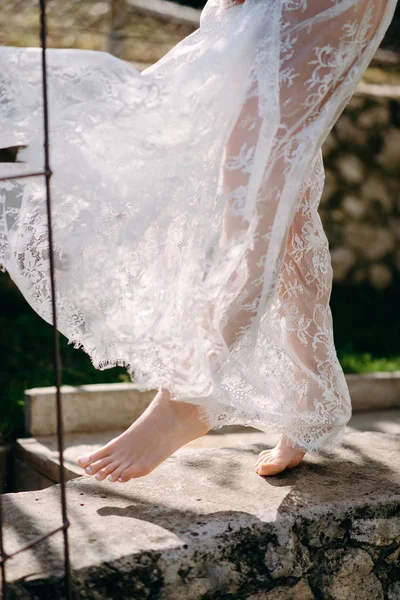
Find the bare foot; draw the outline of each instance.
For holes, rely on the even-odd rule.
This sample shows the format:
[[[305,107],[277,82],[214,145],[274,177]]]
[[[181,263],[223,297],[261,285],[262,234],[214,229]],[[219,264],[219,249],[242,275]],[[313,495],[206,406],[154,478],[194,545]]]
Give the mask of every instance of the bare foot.
[[[255,469],[257,474],[261,476],[271,476],[276,475],[284,470],[293,468],[301,462],[305,455],[305,453],[300,450],[292,448],[282,437],[277,446],[272,449],[261,452],[258,458]]]
[[[79,457],[77,461],[78,465],[84,468],[87,474],[95,476],[97,480],[103,481],[107,478],[111,481],[126,482],[132,478],[141,477],[148,474],[178,449],[186,443],[204,435],[209,431],[207,427],[198,417],[198,407],[192,404],[171,400],[168,390],[160,389],[150,405],[136,421],[123,433],[98,450],[85,457]]]

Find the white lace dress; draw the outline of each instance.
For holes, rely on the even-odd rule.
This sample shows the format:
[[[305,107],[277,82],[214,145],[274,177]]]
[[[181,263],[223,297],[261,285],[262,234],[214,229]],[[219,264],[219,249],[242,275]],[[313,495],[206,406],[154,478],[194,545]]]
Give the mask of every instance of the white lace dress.
[[[317,211],[324,180],[320,146],[347,103],[387,29],[395,9],[396,0],[248,0],[232,7],[224,0],[209,0],[202,13],[200,28],[172,49],[162,60],[140,73],[127,63],[100,52],[73,50],[48,50],[53,213],[59,329],[75,346],[84,348],[98,369],[124,364],[139,389],[167,387],[175,400],[194,402],[211,428],[238,423],[285,434],[291,444],[310,452],[337,446],[352,412],[348,388],[335,351],[329,303],[332,273],[328,243]],[[33,308],[48,322],[52,322],[44,177],[34,177],[0,183],[0,261]],[[1,163],[0,176],[43,170],[43,142],[40,51],[35,49],[0,48],[0,148],[26,144],[14,164]]]

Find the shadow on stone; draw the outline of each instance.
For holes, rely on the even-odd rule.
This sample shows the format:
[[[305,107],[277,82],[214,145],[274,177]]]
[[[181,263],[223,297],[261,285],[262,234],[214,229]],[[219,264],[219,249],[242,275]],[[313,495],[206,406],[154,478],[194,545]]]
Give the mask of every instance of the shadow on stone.
[[[262,446],[256,445],[244,448],[188,450],[172,457],[146,477],[124,484],[100,483],[85,475],[66,484],[70,522],[71,561],[78,597],[92,600],[137,598],[207,600],[232,597],[261,600],[281,600],[338,597],[341,585],[362,590],[356,600],[389,598],[396,581],[400,533],[399,511],[400,495],[399,437],[374,433],[354,433],[346,436],[343,447],[331,454],[309,455],[299,467],[275,477],[261,478],[254,471],[255,460]],[[10,552],[60,524],[59,485],[42,491],[3,496],[6,535],[6,551]],[[62,578],[62,535],[57,535],[45,543],[9,562],[7,572],[17,599],[59,597]],[[325,595],[315,596],[314,590],[324,590]]]

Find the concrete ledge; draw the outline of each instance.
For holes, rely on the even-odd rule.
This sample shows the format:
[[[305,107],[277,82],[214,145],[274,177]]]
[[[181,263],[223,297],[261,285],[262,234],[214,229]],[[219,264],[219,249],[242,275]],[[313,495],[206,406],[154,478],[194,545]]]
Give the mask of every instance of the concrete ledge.
[[[391,408],[400,407],[400,371],[392,372],[380,372],[365,374],[347,374],[346,379],[352,401],[353,412],[371,410],[381,410]]]
[[[141,392],[134,388],[134,384],[98,384],[74,387],[62,386],[64,431],[68,433],[75,432],[98,432],[110,430],[124,429],[140,415],[154,397],[155,391]],[[361,375],[345,375],[349,387],[354,412],[369,410],[381,410],[400,406],[400,370],[392,373],[377,373]],[[26,389],[25,398],[26,436],[47,436],[56,434],[55,387]]]
[[[44,489],[54,485],[59,482],[59,474],[57,473],[57,479],[50,479],[39,470],[33,467],[27,462],[23,461],[18,458],[14,457],[13,464],[11,490],[6,488],[5,492],[14,491],[12,492],[27,491],[34,491]]]
[[[140,415],[154,397],[155,391],[141,392],[134,388],[134,384],[99,384],[80,386],[62,386],[63,406],[63,423],[65,432],[80,432],[103,431],[113,429],[123,429]],[[26,435],[39,436],[52,435],[56,433],[56,408],[55,387],[28,389],[25,393],[25,425]]]
[[[211,600],[233,598],[248,600],[398,600],[400,587],[399,557],[400,553],[400,437],[375,433],[353,433],[346,436],[343,447],[335,453],[309,457],[296,469],[271,478],[262,479],[254,473],[254,463],[260,446],[231,449],[194,450],[172,457],[147,477],[121,485],[99,483],[86,476],[67,483],[72,570],[77,600],[151,599],[156,600]],[[11,598],[22,600],[62,597],[62,535],[56,535],[12,560],[7,564],[7,576],[11,584]],[[5,551],[11,553],[36,537],[60,525],[59,488],[55,486],[43,491],[4,495]]]
[[[387,66],[400,65],[400,52],[398,51],[396,52],[392,50],[384,50],[383,48],[379,48],[376,53],[372,61],[373,64],[381,64]]]
[[[397,99],[400,98],[400,85],[374,84],[360,82],[357,87],[356,93],[359,93],[365,95],[381,97]]]
[[[192,26],[196,28],[199,27],[201,11],[190,7],[184,6],[165,0],[127,0],[129,7],[140,14],[149,15],[163,21],[171,22],[171,21],[186,25]]]

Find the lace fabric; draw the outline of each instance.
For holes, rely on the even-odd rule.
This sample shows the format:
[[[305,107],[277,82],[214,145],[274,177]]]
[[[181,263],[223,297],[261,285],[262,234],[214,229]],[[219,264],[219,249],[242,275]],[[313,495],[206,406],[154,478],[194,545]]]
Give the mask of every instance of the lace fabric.
[[[97,369],[125,365],[138,389],[168,388],[175,399],[197,404],[203,418],[211,428],[238,423],[283,434],[292,445],[311,452],[338,446],[351,413],[350,395],[335,350],[329,300],[333,281],[329,247],[317,210],[325,180],[320,147],[355,89],[392,19],[395,0],[247,0],[239,6],[220,0],[209,0],[202,13],[200,28],[172,49],[164,58],[140,74],[132,66],[105,53],[76,50],[48,50],[53,211],[59,330],[77,347],[83,347]],[[0,261],[33,308],[47,321],[52,322],[44,180],[36,177],[0,183]],[[0,177],[43,168],[43,145],[40,51],[35,49],[0,48],[0,146],[23,146],[17,163],[0,166]]]

